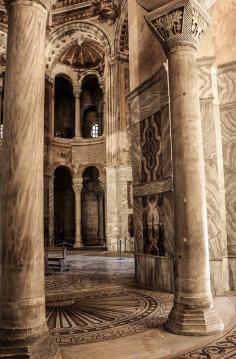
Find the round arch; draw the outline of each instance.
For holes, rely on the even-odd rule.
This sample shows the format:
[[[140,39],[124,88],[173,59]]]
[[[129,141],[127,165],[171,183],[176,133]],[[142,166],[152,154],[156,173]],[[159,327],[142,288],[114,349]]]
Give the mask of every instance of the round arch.
[[[56,162],[55,162],[52,167],[52,174],[54,175],[55,172],[57,168],[61,167],[65,167],[70,174],[72,178],[73,179],[76,173],[75,167],[71,164],[66,162],[60,161]]]
[[[122,6],[121,13],[120,17],[117,24],[115,32],[114,49],[115,53],[122,53],[121,44],[122,38],[128,30],[128,4],[127,0],[125,0]]]
[[[88,21],[83,21],[79,22],[74,22],[65,25],[56,30],[51,33],[46,51],[46,71],[50,72],[57,62],[58,59],[63,52],[74,42],[81,36],[82,36],[84,40],[90,40],[92,39],[100,44],[104,48],[107,55],[110,55],[112,52],[112,48],[111,41],[108,35],[103,28],[98,25]]]

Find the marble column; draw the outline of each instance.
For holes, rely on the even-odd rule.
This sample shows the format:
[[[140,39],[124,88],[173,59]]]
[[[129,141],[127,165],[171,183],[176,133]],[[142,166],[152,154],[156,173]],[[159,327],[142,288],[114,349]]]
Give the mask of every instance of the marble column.
[[[98,195],[98,227],[99,241],[101,245],[104,245],[104,194],[103,192],[99,192]]]
[[[49,181],[49,201],[48,205],[49,207],[48,211],[49,219],[48,217],[49,231],[49,246],[54,246],[54,175],[51,175]]]
[[[201,38],[207,29],[210,18],[196,0],[184,0],[182,1],[172,1],[148,14],[146,20],[163,45],[168,58],[172,141],[173,155],[174,191],[175,228],[175,300],[173,308],[166,324],[166,328],[174,333],[186,335],[209,335],[223,331],[223,325],[217,316],[213,306],[210,281],[207,217],[204,166],[201,121],[196,60],[197,49]]]
[[[58,348],[48,330],[45,313],[44,262],[43,225],[43,171],[44,119],[45,57],[45,36],[47,15],[50,2],[45,0],[40,2],[24,0],[5,1],[8,15],[8,35],[4,111],[4,137],[2,146],[1,183],[0,197],[1,209],[0,279],[0,358],[61,358]]]
[[[80,113],[81,109],[80,106],[80,97],[81,93],[80,90],[76,89],[74,92],[75,100],[75,137],[81,137],[81,118]]]
[[[81,231],[81,192],[83,187],[82,180],[83,179],[74,179],[73,182],[73,187],[75,195],[75,213],[76,235],[74,248],[79,248],[83,247]]]
[[[3,78],[4,77],[0,76],[0,141],[2,140],[3,134],[3,124],[2,120],[3,106],[3,90],[4,92],[3,85]]]

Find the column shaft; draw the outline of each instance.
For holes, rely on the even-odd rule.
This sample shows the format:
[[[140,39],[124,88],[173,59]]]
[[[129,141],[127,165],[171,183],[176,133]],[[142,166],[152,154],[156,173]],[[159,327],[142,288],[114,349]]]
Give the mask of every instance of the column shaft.
[[[74,188],[75,196],[75,213],[76,235],[74,248],[79,248],[83,247],[81,231],[81,192],[82,186],[78,186],[74,185],[73,188]]]
[[[101,245],[105,244],[104,243],[104,203],[103,199],[104,197],[102,192],[100,192],[98,198],[98,207],[99,225],[99,240]]]
[[[5,90],[4,119],[5,133],[2,147],[1,190],[1,229],[0,270],[0,357],[16,357],[9,348],[14,345],[9,343],[20,341],[21,356],[30,358],[33,351],[40,352],[39,348],[26,349],[31,339],[41,338],[48,333],[45,314],[44,268],[43,217],[43,156],[45,67],[44,63],[45,55],[45,38],[47,9],[35,2],[26,0],[7,3],[8,17],[8,40]],[[51,349],[41,358],[53,357]]]
[[[208,335],[223,331],[223,325],[219,319],[213,307],[210,281],[207,217],[203,147],[201,123],[200,105],[198,87],[199,87],[196,63],[196,53],[201,39],[208,27],[210,21],[209,16],[196,0],[183,0],[180,5],[180,1],[164,2],[163,6],[153,11],[146,16],[147,21],[162,43],[168,58],[171,119],[171,129],[173,152],[174,204],[175,254],[175,300],[173,308],[166,324],[167,329],[174,333],[188,335]]]
[[[80,93],[79,93],[75,95],[75,137],[81,137],[81,127],[80,110]]]
[[[208,304],[211,300],[209,274],[209,265],[208,242],[205,182],[202,135],[196,62],[196,51],[192,48],[181,47],[170,52],[169,59],[170,93],[170,100],[172,119],[172,134],[173,156],[175,212],[176,214],[175,228],[176,248],[177,261],[182,263],[184,272],[179,274],[177,283],[177,292],[180,288],[185,293],[194,293],[195,297],[198,291],[202,298],[203,293]]]
[[[175,226],[176,290],[174,307],[167,323],[167,328],[177,333],[188,334],[196,332],[200,334],[213,333],[223,329],[213,309],[213,305],[210,284],[209,256],[206,202],[204,165],[201,121],[196,60],[196,50],[189,46],[181,46],[173,49],[169,54],[170,102],[171,103],[173,159]],[[202,318],[208,317],[203,327],[201,323]]]

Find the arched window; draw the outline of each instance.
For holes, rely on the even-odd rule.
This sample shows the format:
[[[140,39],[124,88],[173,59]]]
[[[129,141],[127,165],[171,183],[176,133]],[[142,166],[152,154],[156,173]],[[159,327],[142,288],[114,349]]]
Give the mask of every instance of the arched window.
[[[95,123],[92,127],[91,133],[91,137],[94,138],[98,137],[99,135],[99,128],[97,123]]]
[[[60,75],[56,77],[55,82],[55,136],[65,138],[73,138],[75,134],[75,99],[73,93],[73,87],[70,81],[66,78]]]
[[[96,138],[102,135],[103,131],[103,93],[99,85],[98,80],[95,76],[87,77],[84,81],[83,86],[82,84],[81,101],[82,137],[85,138]]]

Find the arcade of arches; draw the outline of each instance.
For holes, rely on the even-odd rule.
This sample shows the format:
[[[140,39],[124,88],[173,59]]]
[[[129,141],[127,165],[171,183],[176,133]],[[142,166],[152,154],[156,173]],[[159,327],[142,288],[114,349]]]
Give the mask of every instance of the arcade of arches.
[[[15,0],[0,0],[0,151],[1,155],[0,176],[1,180],[0,201],[1,232],[0,241],[0,358],[77,358],[153,359],[158,358],[236,358],[236,315],[234,307],[234,294],[236,290],[236,184],[235,138],[236,128],[236,0]]]

